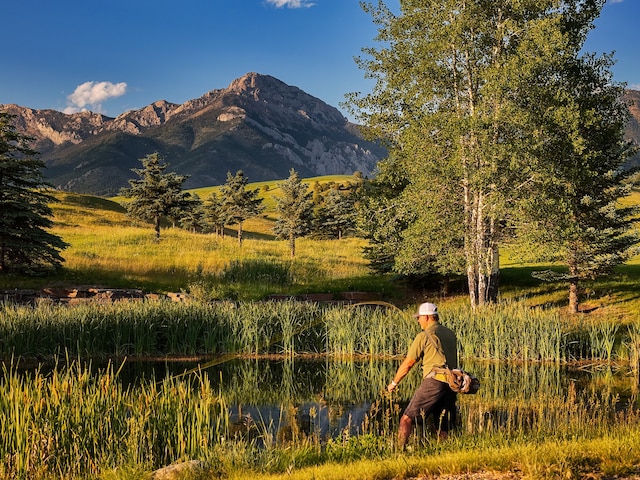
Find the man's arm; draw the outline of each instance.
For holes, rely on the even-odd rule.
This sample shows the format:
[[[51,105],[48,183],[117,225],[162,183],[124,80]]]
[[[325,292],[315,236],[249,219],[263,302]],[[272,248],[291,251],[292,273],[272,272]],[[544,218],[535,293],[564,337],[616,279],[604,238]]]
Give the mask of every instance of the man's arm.
[[[387,387],[387,391],[391,392],[396,389],[397,386],[400,382],[408,373],[415,364],[416,360],[409,358],[405,358],[401,365],[399,367],[391,383]]]

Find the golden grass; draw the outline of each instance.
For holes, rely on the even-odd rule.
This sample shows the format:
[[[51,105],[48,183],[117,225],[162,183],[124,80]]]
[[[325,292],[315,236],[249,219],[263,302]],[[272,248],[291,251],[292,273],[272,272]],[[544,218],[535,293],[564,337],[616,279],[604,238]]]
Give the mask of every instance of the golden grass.
[[[444,441],[441,450],[432,455],[425,455],[423,451],[416,454],[399,454],[394,458],[374,460],[359,460],[348,463],[328,463],[311,467],[297,469],[281,474],[260,474],[262,480],[371,480],[413,478],[461,478],[473,478],[473,474],[485,474],[481,478],[514,478],[507,475],[512,474],[519,478],[544,479],[571,478],[600,478],[604,475],[611,476],[637,475],[640,462],[640,430],[633,426],[623,431],[589,440],[584,439],[560,441],[554,440],[526,443],[456,449]],[[235,480],[255,479],[255,472],[236,471],[227,478]]]
[[[213,234],[192,233],[165,224],[159,241],[155,239],[152,226],[128,217],[121,198],[106,199],[85,195],[58,192],[54,195],[61,201],[52,205],[54,224],[52,231],[70,245],[63,253],[65,260],[64,271],[55,278],[25,279],[25,286],[43,286],[47,284],[72,284],[85,283],[116,288],[135,288],[159,292],[188,290],[193,283],[211,282],[233,264],[255,261],[280,265],[290,270],[293,278],[292,291],[319,291],[336,289],[363,289],[371,282],[378,288],[387,281],[380,277],[372,277],[360,252],[367,242],[357,238],[347,238],[340,240],[316,240],[301,238],[296,241],[296,256],[291,258],[286,241],[276,241],[273,231],[275,208],[274,195],[278,194],[277,181],[250,184],[250,188],[258,188],[267,205],[264,215],[244,221],[244,240],[241,247],[237,239],[237,227],[228,228],[224,237]],[[344,183],[355,180],[349,176],[330,176],[304,180],[308,183],[314,181]],[[269,293],[283,293],[277,287],[271,292],[245,284],[252,298]],[[217,187],[192,190],[204,198]],[[8,289],[16,286],[8,284],[16,279],[0,279]],[[234,290],[241,291],[243,285],[235,285]]]

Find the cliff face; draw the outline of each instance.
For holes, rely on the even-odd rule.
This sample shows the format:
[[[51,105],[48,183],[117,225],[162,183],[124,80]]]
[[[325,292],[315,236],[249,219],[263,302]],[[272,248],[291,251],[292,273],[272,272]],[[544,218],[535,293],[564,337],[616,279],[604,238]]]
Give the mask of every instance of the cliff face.
[[[0,105],[0,109],[16,115],[17,130],[34,138],[33,148],[38,151],[48,167],[43,173],[49,182],[59,189],[102,195],[114,195],[135,176],[130,170],[141,166],[139,159],[158,151],[170,165],[169,169],[190,177],[184,187],[194,188],[225,183],[227,173],[242,170],[251,181],[278,180],[286,178],[293,167],[302,177],[332,174],[352,174],[355,170],[371,176],[377,163],[386,153],[376,145],[363,140],[337,109],[295,87],[269,76],[251,73],[235,80],[225,89],[213,90],[182,105],[158,101],[139,110],[125,112],[114,119],[86,111],[69,115],[53,110],[35,110],[14,105]]]

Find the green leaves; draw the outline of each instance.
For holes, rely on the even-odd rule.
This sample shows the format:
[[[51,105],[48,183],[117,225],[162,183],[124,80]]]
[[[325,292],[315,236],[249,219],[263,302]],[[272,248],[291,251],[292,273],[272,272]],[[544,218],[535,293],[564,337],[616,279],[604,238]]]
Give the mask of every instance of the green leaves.
[[[625,176],[616,175],[628,155],[621,141],[624,122],[620,88],[612,82],[610,57],[581,56],[583,43],[602,7],[603,0],[529,0],[521,2],[471,0],[410,0],[401,2],[399,14],[395,14],[381,2],[364,6],[379,28],[380,48],[366,48],[358,63],[376,83],[370,95],[350,95],[351,110],[359,112],[367,133],[389,144],[390,156],[364,203],[371,219],[363,224],[372,243],[367,253],[376,266],[407,274],[441,273],[445,275],[466,272],[472,306],[497,300],[500,247],[514,232],[523,235],[529,243],[551,240],[555,252],[573,247],[576,258],[588,258],[590,273],[596,263],[608,264],[625,256],[612,251],[634,242],[628,231],[627,213],[609,207],[624,194],[619,187]],[[607,243],[610,234],[618,240]]]

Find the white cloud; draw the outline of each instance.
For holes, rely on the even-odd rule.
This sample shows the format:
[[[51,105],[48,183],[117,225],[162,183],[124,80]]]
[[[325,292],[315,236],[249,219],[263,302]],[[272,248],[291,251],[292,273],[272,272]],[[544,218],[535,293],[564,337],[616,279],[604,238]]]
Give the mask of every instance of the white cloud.
[[[112,98],[118,97],[126,93],[127,87],[127,83],[121,82],[116,84],[109,82],[97,82],[89,81],[77,86],[74,92],[67,97],[68,102],[68,106],[63,113],[74,113],[80,111],[89,109],[96,112],[102,113],[102,102]]]
[[[267,0],[267,3],[271,4],[279,8],[285,7],[292,8],[306,8],[314,6],[315,4],[307,0]]]
[[[640,83],[637,83],[633,84],[628,84],[626,87],[627,89],[640,91]]]

